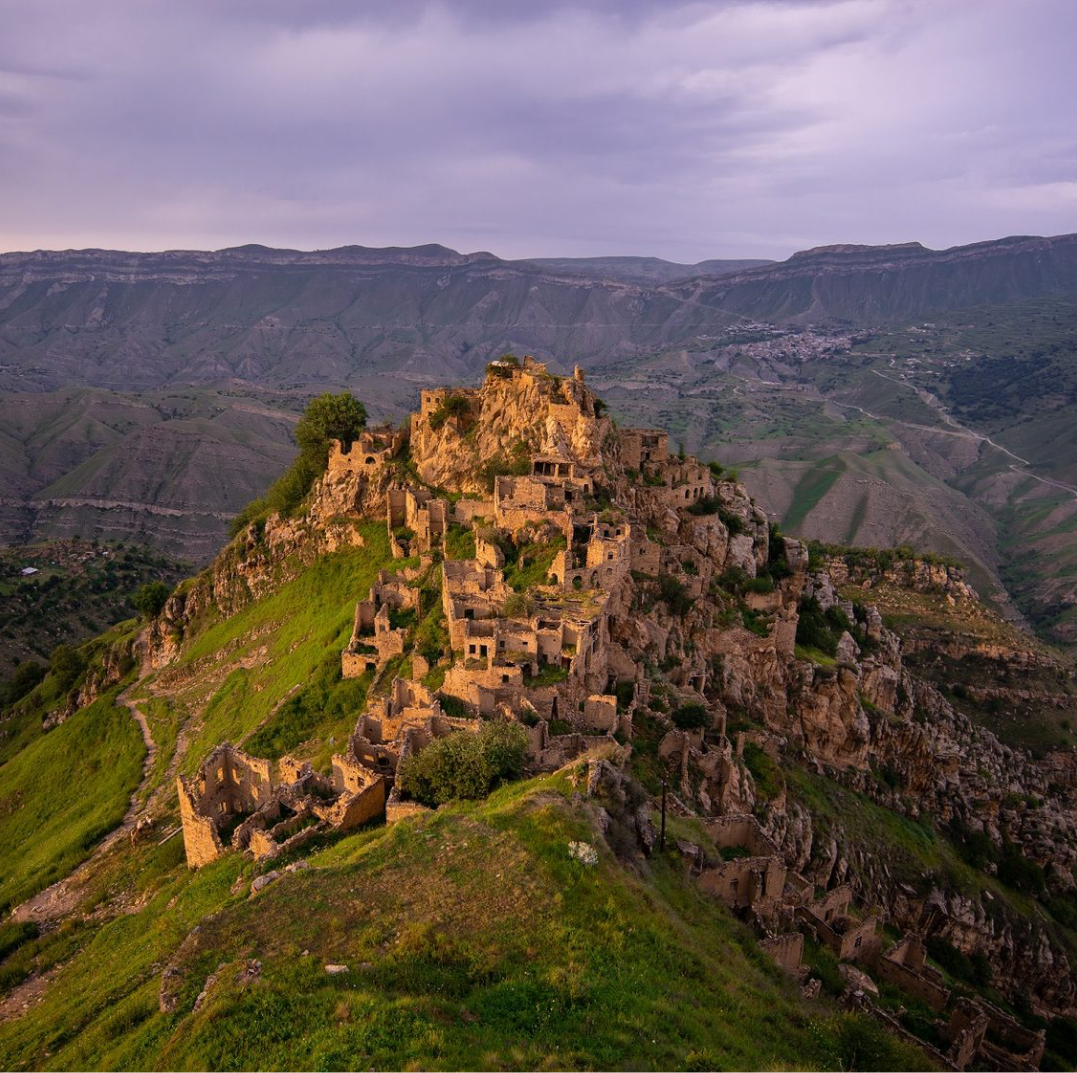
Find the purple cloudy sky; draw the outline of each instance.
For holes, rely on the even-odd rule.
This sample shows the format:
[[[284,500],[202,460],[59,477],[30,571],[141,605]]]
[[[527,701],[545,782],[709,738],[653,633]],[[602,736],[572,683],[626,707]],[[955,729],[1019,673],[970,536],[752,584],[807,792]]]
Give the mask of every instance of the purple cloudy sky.
[[[784,257],[794,250],[839,241],[879,243],[917,239],[936,248],[1017,233],[1052,234],[1077,230],[1077,3],[1072,0],[864,0],[752,2],[424,0],[0,0],[0,248],[212,248],[249,242],[304,248],[441,242],[462,250],[487,249],[504,256],[650,254],[688,262],[710,257]]]

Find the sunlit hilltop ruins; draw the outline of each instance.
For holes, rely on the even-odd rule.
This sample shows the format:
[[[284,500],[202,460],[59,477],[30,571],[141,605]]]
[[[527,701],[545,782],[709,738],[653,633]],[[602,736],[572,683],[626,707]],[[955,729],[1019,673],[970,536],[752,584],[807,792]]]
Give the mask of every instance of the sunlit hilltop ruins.
[[[389,556],[355,612],[352,633],[341,654],[340,674],[365,686],[366,704],[324,774],[288,756],[269,762],[222,743],[179,788],[187,862],[197,868],[232,848],[263,858],[288,854],[317,836],[423,810],[396,782],[400,765],[448,735],[476,733],[490,721],[511,723],[526,731],[531,772],[554,772],[579,759],[592,797],[617,784],[628,758],[651,795],[666,787],[673,815],[699,820],[707,839],[675,841],[684,866],[702,890],[749,922],[781,968],[805,981],[804,943],[829,951],[848,979],[851,999],[917,1043],[942,1067],[1037,1068],[1045,1041],[990,1003],[958,994],[924,958],[926,936],[959,934],[941,899],[902,892],[884,905],[868,903],[843,872],[811,872],[811,835],[798,843],[781,783],[767,777],[789,753],[870,788],[872,771],[885,770],[942,818],[964,808],[991,831],[1001,795],[985,775],[1015,761],[904,667],[899,643],[876,610],[840,598],[827,571],[811,567],[806,546],[779,533],[731,475],[672,448],[663,430],[617,428],[578,370],[571,377],[555,377],[539,362],[506,358],[490,363],[482,387],[427,390],[407,426],[365,430],[347,450],[336,444],[310,510],[313,521],[384,520]],[[932,1043],[913,1036],[872,1001],[873,977],[916,996],[938,1015]],[[649,853],[658,834],[646,805],[634,813],[635,836]],[[803,616],[828,633],[831,656],[811,646]],[[1071,868],[1070,841],[1044,849]],[[1032,765],[1021,776],[1029,786],[1049,777]],[[1051,819],[1072,828],[1075,819],[1056,808]]]

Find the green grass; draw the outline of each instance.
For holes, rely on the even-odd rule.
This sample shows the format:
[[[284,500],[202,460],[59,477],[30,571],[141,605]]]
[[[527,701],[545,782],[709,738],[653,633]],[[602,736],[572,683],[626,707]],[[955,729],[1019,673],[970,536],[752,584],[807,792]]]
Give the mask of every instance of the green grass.
[[[0,1060],[7,1068],[679,1068],[923,1068],[921,1055],[896,1043],[870,1022],[800,998],[795,985],[761,953],[751,932],[686,878],[674,851],[651,862],[645,876],[625,868],[603,847],[599,866],[589,869],[567,856],[568,840],[603,843],[569,803],[571,788],[564,775],[506,787],[484,803],[449,806],[427,816],[347,837],[311,857],[311,870],[284,878],[252,900],[227,894],[233,878],[245,866],[234,856],[192,875],[162,862],[149,905],[106,924],[76,952],[38,1006],[0,1028]],[[161,968],[171,960],[181,969],[176,1012],[164,1014],[157,1008]],[[249,958],[261,960],[261,977],[253,986],[235,980]],[[218,981],[197,1013],[193,1001],[213,971]],[[350,972],[331,978],[323,970],[326,963],[346,964]],[[202,927],[175,956],[176,948],[199,919]]]
[[[99,698],[55,729],[36,738],[0,768],[0,907],[14,906],[65,875],[88,856],[96,842],[121,821],[140,776],[146,751],[137,726],[126,709],[115,704],[111,693]]]
[[[185,651],[179,667],[215,665],[228,672],[206,703],[198,731],[192,735],[181,769],[192,773],[207,753],[222,741],[247,741],[251,748],[275,757],[314,737],[321,739],[350,732],[365,698],[366,687],[339,680],[339,654],[350,637],[356,601],[365,598],[380,569],[398,569],[410,561],[391,559],[385,526],[373,522],[361,527],[365,546],[320,557],[297,577],[234,616],[209,627]]]
[[[783,526],[790,531],[798,531],[808,517],[834,485],[846,468],[840,457],[821,461],[816,467],[807,471],[797,484],[793,493],[793,499],[782,521]]]

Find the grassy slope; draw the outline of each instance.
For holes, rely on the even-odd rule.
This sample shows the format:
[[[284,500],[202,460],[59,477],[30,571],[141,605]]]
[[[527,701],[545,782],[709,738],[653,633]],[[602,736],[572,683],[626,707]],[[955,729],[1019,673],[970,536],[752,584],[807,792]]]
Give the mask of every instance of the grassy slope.
[[[596,836],[571,799],[572,789],[564,774],[506,788],[484,803],[450,807],[428,816],[350,836],[310,856],[311,870],[287,876],[253,900],[228,894],[237,872],[250,879],[254,865],[233,855],[197,873],[188,873],[169,846],[137,849],[147,859],[132,881],[155,891],[144,909],[105,924],[60,972],[41,1005],[0,1028],[0,1063],[11,1068],[625,1068],[920,1068],[923,1056],[900,1048],[871,1024],[801,1000],[792,982],[767,961],[746,929],[687,880],[673,850],[640,874],[621,866],[605,849],[598,867],[591,870],[568,858],[567,841]],[[157,1007],[160,973],[194,922],[217,909],[175,961],[183,971],[178,1009],[166,1015]],[[235,979],[251,957],[261,961],[261,977],[252,985]],[[197,1012],[193,1001],[213,971],[218,980]],[[331,977],[323,971],[326,963],[348,964],[347,975]]]
[[[373,523],[361,526],[365,546],[323,556],[292,581],[228,619],[217,622],[203,631],[185,651],[181,660],[165,676],[175,686],[148,682],[147,689],[169,689],[172,702],[202,712],[189,736],[189,745],[181,764],[183,771],[194,771],[206,753],[222,741],[244,742],[251,737],[252,750],[262,755],[279,755],[310,739],[347,738],[362,707],[365,688],[339,679],[339,656],[351,633],[356,601],[365,598],[380,569],[396,569],[404,562],[391,560],[384,525]],[[302,703],[317,693],[314,703]]]
[[[0,905],[14,905],[63,876],[88,855],[95,842],[120,822],[140,777],[145,748],[138,729],[127,711],[113,702],[114,693],[102,697],[47,734],[36,736],[0,769]]]

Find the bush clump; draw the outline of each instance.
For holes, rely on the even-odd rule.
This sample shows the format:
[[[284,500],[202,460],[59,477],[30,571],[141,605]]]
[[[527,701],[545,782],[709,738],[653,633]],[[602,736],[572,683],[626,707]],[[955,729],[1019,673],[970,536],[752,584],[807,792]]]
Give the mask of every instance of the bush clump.
[[[711,717],[709,711],[702,703],[689,703],[680,706],[673,711],[671,717],[675,725],[680,729],[685,730],[703,728],[711,725]]]
[[[471,409],[471,405],[467,397],[461,394],[449,393],[441,402],[431,414],[428,422],[431,430],[439,430],[450,418],[459,420],[469,415]]]
[[[511,723],[498,721],[485,724],[478,733],[457,732],[436,740],[420,752],[403,760],[397,773],[397,780],[402,790],[424,805],[435,807],[454,800],[483,798],[502,783],[522,776],[528,745],[527,733],[522,727]]]

